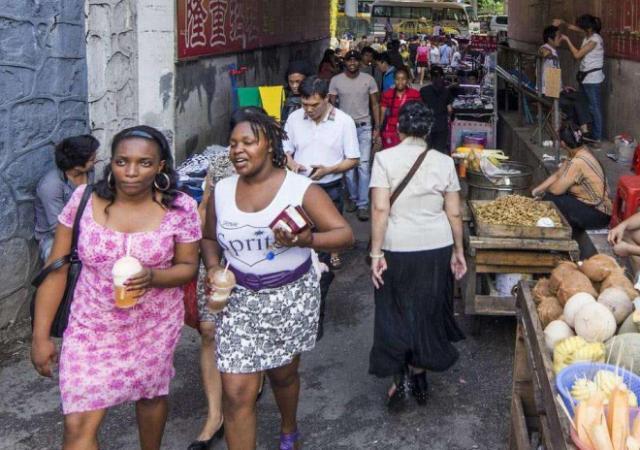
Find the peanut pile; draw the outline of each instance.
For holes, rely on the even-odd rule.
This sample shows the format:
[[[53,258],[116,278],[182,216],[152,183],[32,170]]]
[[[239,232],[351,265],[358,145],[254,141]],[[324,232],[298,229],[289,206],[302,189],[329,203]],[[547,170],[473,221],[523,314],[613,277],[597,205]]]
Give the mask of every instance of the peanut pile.
[[[562,222],[555,209],[551,207],[548,203],[534,200],[534,199],[518,195],[510,195],[499,198],[484,205],[476,207],[476,211],[477,217],[480,221],[496,225],[531,226],[535,226],[540,218],[547,217],[553,220],[555,226],[560,226]]]

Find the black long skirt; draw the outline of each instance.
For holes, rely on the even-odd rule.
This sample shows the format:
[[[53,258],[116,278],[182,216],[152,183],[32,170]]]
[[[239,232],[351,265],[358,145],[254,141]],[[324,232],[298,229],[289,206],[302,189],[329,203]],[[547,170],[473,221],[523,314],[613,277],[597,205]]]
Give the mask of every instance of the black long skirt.
[[[370,373],[380,377],[387,377],[401,372],[406,364],[434,371],[445,371],[457,361],[459,353],[451,343],[464,339],[464,335],[455,322],[453,311],[453,277],[450,266],[453,246],[433,250],[414,252],[384,252],[389,269],[383,274],[384,285],[375,291],[375,312],[374,341],[370,356]]]

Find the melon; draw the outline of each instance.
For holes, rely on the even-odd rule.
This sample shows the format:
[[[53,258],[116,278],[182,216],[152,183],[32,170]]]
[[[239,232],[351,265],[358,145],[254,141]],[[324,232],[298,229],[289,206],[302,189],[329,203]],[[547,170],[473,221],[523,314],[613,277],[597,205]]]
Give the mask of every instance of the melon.
[[[616,323],[614,315],[605,305],[596,302],[585,305],[576,315],[575,320],[575,330],[577,335],[583,338],[588,342],[604,342],[613,336],[616,331]]]

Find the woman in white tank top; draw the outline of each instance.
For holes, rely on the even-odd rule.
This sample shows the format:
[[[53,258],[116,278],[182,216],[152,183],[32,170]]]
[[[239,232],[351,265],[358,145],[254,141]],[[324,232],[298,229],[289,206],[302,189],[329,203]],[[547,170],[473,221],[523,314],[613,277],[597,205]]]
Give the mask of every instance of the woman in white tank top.
[[[220,181],[208,202],[202,252],[210,278],[221,266],[221,256],[225,257],[236,276],[238,284],[230,296],[229,303],[219,315],[217,322],[217,364],[222,375],[226,440],[229,449],[256,448],[255,403],[263,372],[267,373],[282,416],[280,448],[293,450],[299,439],[296,421],[296,408],[288,405],[296,405],[300,385],[298,367],[301,353],[314,347],[318,323],[320,296],[318,277],[310,263],[311,250],[336,251],[348,248],[354,241],[352,230],[322,189],[303,176],[285,170],[286,159],[281,142],[286,138],[280,125],[260,108],[242,108],[233,115],[230,143],[230,158],[238,175]],[[283,209],[289,205],[302,206],[317,227],[314,231],[308,230],[296,236],[279,230],[275,234],[268,226]]]

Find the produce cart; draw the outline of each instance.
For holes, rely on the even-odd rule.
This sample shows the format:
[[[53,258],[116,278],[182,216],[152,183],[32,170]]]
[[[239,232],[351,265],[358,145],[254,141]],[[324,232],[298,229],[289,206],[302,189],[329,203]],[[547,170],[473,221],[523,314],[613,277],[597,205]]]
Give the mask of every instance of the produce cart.
[[[464,240],[468,271],[462,282],[462,296],[465,307],[465,313],[469,315],[515,315],[515,297],[511,295],[498,295],[492,293],[488,281],[488,274],[528,274],[532,275],[547,274],[562,260],[577,260],[579,256],[579,248],[577,243],[571,239],[571,229],[566,220],[553,204],[548,205],[556,211],[562,222],[554,227],[546,228],[535,226],[518,226],[496,225],[483,222],[478,216],[477,209],[489,202],[470,200],[469,204],[472,220],[465,223]]]
[[[527,450],[538,447],[533,445],[537,442],[543,445],[546,450],[562,450],[575,449],[570,436],[570,423],[556,399],[557,394],[554,383],[553,366],[550,354],[546,349],[542,326],[539,320],[531,290],[532,284],[522,281],[517,288],[517,327],[514,358],[510,437],[510,449]]]

